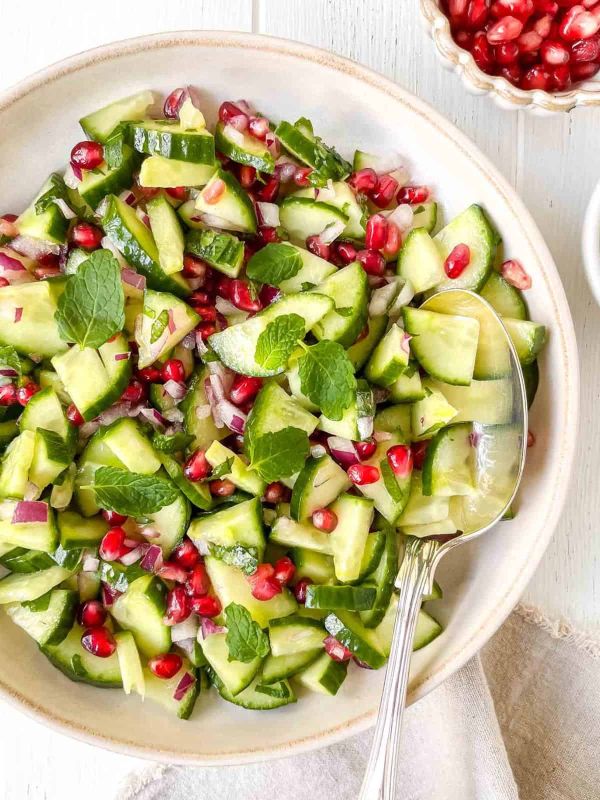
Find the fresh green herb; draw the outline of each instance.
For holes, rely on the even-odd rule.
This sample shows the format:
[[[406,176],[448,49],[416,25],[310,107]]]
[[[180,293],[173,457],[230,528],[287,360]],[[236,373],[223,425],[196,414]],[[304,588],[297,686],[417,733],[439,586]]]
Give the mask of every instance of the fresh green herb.
[[[284,281],[296,276],[302,267],[302,259],[299,251],[291,245],[283,243],[270,243],[252,255],[247,266],[247,276],[262,283],[278,286]]]
[[[305,352],[298,360],[299,374],[302,392],[319,407],[324,415],[333,420],[341,420],[344,411],[352,404],[356,394],[356,381],[352,364],[345,350],[339,343],[324,340],[310,347],[303,345]]]
[[[11,237],[3,234],[1,235],[0,236],[0,247],[2,247],[8,244],[12,241]]]
[[[171,435],[162,434],[155,432],[152,439],[153,447],[157,450],[164,453],[171,454],[185,450],[188,446],[193,441],[194,437],[183,432],[179,432]]]
[[[304,337],[305,329],[305,320],[297,314],[292,313],[276,317],[258,337],[255,353],[255,360],[261,366],[270,371],[282,371],[285,367],[290,356],[300,340]]]
[[[41,428],[36,428],[36,434],[43,442],[46,451],[46,455],[48,459],[59,464],[69,464],[72,460],[75,454],[75,445],[67,443],[59,434],[54,431]]]
[[[130,472],[124,469],[113,467],[100,467],[95,473],[93,485],[85,488],[94,488],[98,506],[127,516],[138,517],[154,513],[177,500],[178,492],[174,485],[166,479],[150,475],[143,475]]]
[[[227,629],[226,640],[229,651],[228,660],[248,663],[257,658],[264,658],[269,652],[269,641],[267,636],[257,623],[253,620],[248,610],[243,606],[236,603],[230,603],[225,609]]]
[[[129,588],[130,584],[138,578],[148,574],[138,563],[129,566],[125,566],[116,562],[109,562],[101,561],[98,574],[102,582],[107,584],[112,588],[120,592],[125,592]]]
[[[256,686],[255,691],[272,697],[284,699],[290,697],[290,691],[288,686],[285,681],[280,681],[274,684],[260,684]]]
[[[258,550],[254,547],[247,548],[240,545],[234,545],[229,547],[211,544],[209,548],[211,555],[226,564],[238,568],[247,575],[253,574],[256,570],[259,562],[258,557]]]
[[[127,127],[121,122],[112,132],[104,144],[104,159],[109,169],[119,168],[123,163],[125,138]]]
[[[82,557],[82,549],[71,549],[67,550],[62,547],[62,545],[59,545],[56,551],[52,555],[53,560],[60,566],[68,570],[75,570],[78,566]]]
[[[205,480],[210,481],[222,478],[227,475],[231,473],[234,458],[233,455],[212,469],[210,476]]]
[[[205,229],[206,230],[194,230],[189,233],[186,240],[186,251],[197,256],[212,266],[226,265],[230,266],[239,265],[243,262],[244,244],[233,234]]]
[[[69,277],[63,293],[59,299],[55,316],[61,338],[66,341],[76,343],[82,347],[98,348],[114,335],[122,330],[125,322],[124,307],[124,295],[118,262],[109,250],[98,250],[93,252],[87,260],[81,264],[76,274]]]
[[[0,346],[0,366],[6,368],[14,370],[19,377],[22,373],[22,368],[21,361],[14,347],[8,345]]]
[[[308,456],[309,448],[309,442],[307,432],[294,427],[287,427],[281,430],[260,435],[252,444],[252,454],[251,467],[256,470],[267,483],[272,482],[299,472]]]
[[[45,212],[57,199],[61,199],[65,201],[68,199],[68,189],[62,177],[58,173],[53,173],[49,180],[50,184],[48,188],[35,202],[35,214],[39,215]]]

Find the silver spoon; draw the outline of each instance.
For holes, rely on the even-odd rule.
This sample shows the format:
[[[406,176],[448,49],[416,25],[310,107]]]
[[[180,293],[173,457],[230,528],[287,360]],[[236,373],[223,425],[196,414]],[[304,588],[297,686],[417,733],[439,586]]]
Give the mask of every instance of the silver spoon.
[[[408,538],[403,559],[395,584],[400,593],[392,643],[373,742],[359,800],[395,800],[400,734],[406,699],[411,654],[417,619],[423,596],[431,592],[435,570],[443,556],[460,545],[487,532],[502,518],[515,497],[523,472],[527,442],[528,418],[527,400],[522,369],[513,344],[498,315],[485,300],[473,292],[460,289],[451,289],[434,294],[420,308],[478,318],[480,323],[480,351],[487,341],[495,342],[493,366],[498,378],[497,388],[505,402],[494,409],[497,417],[485,420],[488,424],[473,422],[472,442],[477,486],[477,493],[463,500],[461,532],[453,537]]]

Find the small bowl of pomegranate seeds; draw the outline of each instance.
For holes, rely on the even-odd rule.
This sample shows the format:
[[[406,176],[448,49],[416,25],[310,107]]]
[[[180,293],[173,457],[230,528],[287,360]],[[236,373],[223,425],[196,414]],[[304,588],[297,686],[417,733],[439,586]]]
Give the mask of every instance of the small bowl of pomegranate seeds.
[[[459,73],[468,89],[477,94],[489,93],[501,107],[512,109],[526,109],[541,113],[570,110],[577,106],[600,105],[600,0],[421,0],[421,8],[438,51],[445,64]]]

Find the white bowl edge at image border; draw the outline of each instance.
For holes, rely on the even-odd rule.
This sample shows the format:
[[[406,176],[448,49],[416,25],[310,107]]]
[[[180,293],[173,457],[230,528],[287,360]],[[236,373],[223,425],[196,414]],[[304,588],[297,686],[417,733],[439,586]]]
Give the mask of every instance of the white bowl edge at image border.
[[[600,181],[594,191],[586,211],[583,227],[582,239],[583,259],[587,279],[597,304],[600,306]]]

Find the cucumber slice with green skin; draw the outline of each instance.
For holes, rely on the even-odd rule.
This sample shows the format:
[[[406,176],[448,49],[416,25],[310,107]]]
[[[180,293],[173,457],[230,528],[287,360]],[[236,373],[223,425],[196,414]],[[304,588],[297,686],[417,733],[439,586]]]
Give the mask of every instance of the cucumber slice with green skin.
[[[220,477],[231,480],[238,488],[251,494],[261,497],[266,489],[266,482],[261,478],[257,472],[246,465],[239,456],[219,442],[215,441],[210,446],[204,455],[213,470],[230,460],[230,471]]]
[[[390,400],[397,403],[413,403],[425,397],[425,392],[418,369],[411,372],[412,367],[410,363],[407,371],[399,376],[399,378],[389,387],[390,395]]]
[[[167,590],[165,584],[158,578],[152,575],[147,575],[134,580],[129,586],[126,592],[118,597],[110,607],[110,612],[112,616],[121,627],[132,632],[137,646],[142,653],[149,658],[169,652],[171,645],[171,632],[169,627],[164,624],[163,619],[166,607],[166,598]]]
[[[406,238],[398,255],[397,274],[410,281],[417,294],[424,292],[443,282],[446,278],[444,270],[444,260],[437,245],[425,228],[416,227],[411,230]]]
[[[143,160],[139,176],[139,182],[142,187],[157,188],[173,188],[181,186],[190,187],[198,187],[206,185],[214,173],[216,164],[198,164],[171,158],[166,158],[160,155],[153,155]]]
[[[277,286],[286,294],[296,293],[316,286],[336,271],[336,266],[305,249],[289,242],[270,243],[256,252],[250,259],[247,266],[247,276],[259,282]],[[274,264],[286,259],[293,267],[280,274],[290,274],[293,270],[297,270],[291,277],[278,279],[277,273],[273,271]]]
[[[138,562],[127,567],[118,562],[110,562],[100,561],[100,565],[97,573],[103,583],[120,592],[126,592],[132,583],[139,578],[147,577],[148,573],[140,567]]]
[[[385,537],[384,550],[377,568],[367,582],[363,585],[364,589],[372,585],[375,591],[375,597],[370,609],[359,610],[359,615],[366,628],[376,628],[383,620],[390,602],[399,566],[398,545],[398,534],[393,530],[387,530]]]
[[[204,656],[212,669],[217,675],[227,691],[233,696],[239,694],[254,680],[261,666],[261,658],[257,657],[247,663],[235,660],[230,660],[230,654],[226,639],[227,633],[214,633],[202,640],[201,645]]]
[[[262,516],[262,508],[260,498],[253,499],[213,513],[205,515],[193,521],[188,530],[188,536],[198,546],[212,544],[224,547],[231,547],[237,545],[247,548],[256,548],[260,558],[264,552],[265,544]]]
[[[358,615],[350,612],[339,611],[329,614],[325,619],[325,627],[329,634],[333,636],[342,644],[349,649],[355,657],[373,669],[378,669],[385,664],[386,659],[379,641],[375,632],[365,627],[361,621]]]
[[[46,369],[41,369],[38,374],[38,382],[42,390],[48,388],[52,388],[62,403],[67,405],[71,403],[71,399],[66,392],[62,383],[54,370]]]
[[[427,602],[436,600],[443,599],[443,591],[440,585],[437,581],[434,581],[431,592],[427,595],[423,595],[423,602]]]
[[[151,91],[145,90],[114,102],[82,118],[79,122],[85,134],[91,139],[103,143],[108,139],[110,135],[121,122],[142,117],[154,102],[154,96]]]
[[[411,418],[411,410],[409,404],[398,404],[389,406],[383,409],[376,414],[374,421],[374,430],[382,432],[399,432],[409,442],[412,435]]]
[[[356,372],[360,371],[368,359],[377,344],[384,334],[386,329],[388,320],[387,315],[369,318],[366,324],[367,331],[366,335],[362,338],[357,339],[347,350],[347,355],[354,367]]]
[[[188,234],[185,245],[186,250],[204,261],[211,266],[231,278],[237,278],[244,263],[244,244],[233,234],[205,229],[192,231]]]
[[[331,583],[335,583],[336,579],[332,557],[301,547],[297,547],[292,550],[291,556],[296,568],[296,578],[300,579],[305,577],[318,584]]]
[[[298,682],[305,688],[318,693],[330,696],[335,696],[346,678],[348,666],[348,662],[335,662],[325,653],[320,656],[316,661],[301,672],[296,675]]]
[[[321,197],[319,201],[326,203],[337,208],[348,217],[348,221],[341,236],[360,242],[364,240],[366,219],[368,218],[368,211],[365,206],[358,202],[357,197],[349,186],[345,182],[337,181],[331,183],[331,190],[335,193],[333,197],[329,196],[329,188],[327,189],[328,195],[326,200]],[[315,201],[315,189],[309,187],[293,193],[290,197],[304,197]]]
[[[164,195],[160,195],[146,202],[146,207],[150,222],[151,229],[159,254],[159,263],[163,271],[168,275],[183,270],[184,237],[177,214]]]
[[[466,244],[470,250],[470,263],[458,278],[452,279],[446,277],[437,284],[436,290],[444,288],[462,288],[477,291],[483,286],[491,271],[495,257],[498,239],[496,231],[492,228],[481,207],[477,205],[472,205],[456,217],[433,238],[439,249],[443,263],[457,244]]]
[[[386,541],[386,533],[379,531],[371,533],[367,536],[361,561],[359,575],[354,583],[362,582],[376,569],[380,562],[384,549]]]
[[[172,294],[154,291],[147,289],[144,294],[144,301],[142,319],[136,333],[136,340],[138,344],[139,358],[138,365],[140,369],[150,365],[160,358],[182,340],[200,321],[198,314],[187,304]]]
[[[406,536],[413,536],[419,538],[434,536],[442,536],[451,535],[457,532],[457,523],[450,517],[444,520],[427,524],[415,525],[404,525],[399,528],[400,532]]]
[[[396,476],[392,471],[387,460],[387,450],[395,445],[406,443],[403,437],[396,433],[389,440],[379,443],[375,452],[372,457],[363,463],[377,467],[380,472],[379,480],[371,484],[367,484],[357,487],[363,496],[372,500],[375,508],[390,524],[394,524],[404,509],[408,501],[411,483],[410,474],[404,477]]]
[[[422,472],[422,479],[423,495],[448,496],[471,494],[475,490],[474,477],[474,466],[475,450],[471,443],[472,427],[470,423],[462,423],[456,425],[452,425],[438,432],[428,446]]]
[[[365,376],[370,382],[386,388],[395,382],[408,366],[410,353],[408,340],[403,330],[396,325],[392,325],[390,329],[376,346],[365,367]]]
[[[160,453],[159,457],[166,471],[173,482],[193,505],[205,511],[211,510],[214,504],[208,485],[205,483],[189,481],[185,476],[181,464],[173,457],[165,453]]]
[[[122,160],[120,165],[111,169],[104,163],[94,170],[84,171],[83,177],[76,190],[81,198],[91,209],[95,209],[104,198],[110,194],[117,195],[132,185],[134,170],[137,164],[138,158],[132,149],[124,144]]]
[[[246,425],[244,434],[246,454],[250,457],[253,444],[259,437],[267,433],[276,432],[287,427],[293,427],[304,431],[309,435],[317,428],[318,419],[307,411],[293,399],[274,381],[268,381],[263,386],[256,399]]]
[[[239,131],[232,126],[219,121],[215,129],[215,146],[218,151],[235,162],[246,166],[250,166],[259,171],[271,174],[274,172],[275,164],[274,158],[267,147],[263,142],[249,134]]]
[[[241,545],[234,545],[226,547],[221,545],[210,545],[208,549],[211,555],[229,565],[239,568],[246,575],[250,575],[254,573],[259,565],[258,552],[257,548],[253,547],[246,548]]]
[[[365,611],[373,608],[377,594],[375,588],[368,586],[327,586],[309,585],[306,589],[306,608],[335,609],[341,609],[351,611]]]
[[[541,324],[525,320],[517,320],[504,317],[502,321],[514,345],[521,364],[526,366],[534,362],[543,348],[546,342],[546,327]]]
[[[298,347],[291,355],[288,362],[288,368],[286,372],[286,376],[289,388],[293,398],[305,409],[312,412],[320,412],[319,407],[308,398],[302,391],[302,385],[299,370],[299,362],[301,357],[306,353],[302,347]]]
[[[161,267],[159,253],[151,232],[136,214],[135,210],[115,195],[110,195],[103,220],[105,233],[127,262],[146,278],[148,287],[157,291],[169,292],[183,298],[192,291],[186,281],[178,272],[168,276]]]
[[[302,267],[296,275],[278,283],[279,287],[284,293],[289,294],[300,292],[312,284],[316,286],[320,284],[336,271],[335,266],[326,260],[319,257],[307,250],[291,243],[286,243],[284,246],[292,248],[299,254],[302,261]]]
[[[480,292],[481,296],[485,299],[500,316],[507,317],[519,320],[524,320],[528,319],[528,312],[526,302],[521,292],[510,284],[497,272],[493,269]]]
[[[10,442],[18,435],[19,431],[17,420],[6,421],[0,422],[0,453],[2,453]]]
[[[435,618],[427,612],[422,609],[419,612],[415,634],[413,641],[413,652],[421,649],[438,637],[443,632],[443,628]]]
[[[9,520],[0,520],[0,541],[9,543],[15,546],[50,553],[54,553],[58,545],[58,534],[52,509],[48,506],[47,513],[47,522],[13,523]]]
[[[0,564],[13,573],[27,574],[52,567],[57,563],[50,554],[46,552],[26,549],[22,547],[16,547],[9,543],[3,543],[3,547],[10,548],[0,556]]]
[[[209,343],[224,364],[235,371],[246,375],[267,377],[285,372],[286,363],[276,368],[268,368],[258,363],[254,358],[259,337],[273,320],[285,315],[294,314],[304,319],[304,336],[331,310],[334,302],[323,294],[308,294],[289,295],[282,298],[254,316],[239,324],[234,325],[209,337]]]
[[[293,488],[290,506],[290,513],[293,519],[301,521],[310,519],[314,511],[327,507],[344,491],[350,486],[350,482],[344,470],[328,455],[324,455],[318,458],[309,457],[297,478]]]
[[[158,411],[163,412],[175,408],[176,405],[174,399],[164,388],[163,384],[151,384],[149,388],[149,399],[151,403]]]
[[[122,682],[118,659],[116,652],[107,658],[99,658],[93,655],[83,648],[80,642],[85,630],[76,623],[64,640],[57,645],[43,647],[42,651],[49,661],[71,680],[105,688],[122,687]]]
[[[185,720],[189,719],[194,709],[197,698],[200,692],[200,683],[197,670],[192,666],[189,660],[184,658],[182,666],[178,673],[173,677],[165,680],[156,676],[148,669],[143,670],[145,689],[145,697],[157,703],[180,719]],[[174,696],[178,685],[187,673],[195,679],[183,696],[181,700],[176,700]]]
[[[469,385],[473,377],[480,329],[479,322],[474,318],[447,314],[441,314],[434,311],[404,307],[402,311],[405,329],[413,337],[410,343],[411,351],[424,369],[434,378],[456,385]]]
[[[64,280],[54,279],[7,286],[0,288],[0,344],[13,346],[18,352],[25,355],[34,353],[49,358],[68,349],[67,343],[61,339],[55,319],[58,298],[64,287]],[[15,323],[15,313],[18,308],[22,309],[19,321]]]
[[[530,409],[535,397],[539,383],[539,368],[536,360],[526,365],[522,365],[523,377],[524,377],[528,406]],[[503,420],[506,422],[509,420]]]
[[[225,564],[211,556],[207,556],[204,561],[215,593],[219,599],[223,608],[234,602],[244,606],[248,610],[254,621],[264,628],[274,619],[295,613],[298,607],[294,597],[289,590],[285,589],[269,600],[261,601],[253,597],[250,585],[242,571],[237,568]]]
[[[130,631],[122,631],[114,635],[117,647],[117,655],[122,678],[123,688],[126,694],[130,694],[132,691],[143,698],[145,695],[145,683],[142,665],[137,647],[133,635]]]
[[[267,685],[261,683],[261,676],[257,677],[245,690],[235,696],[229,693],[216,674],[211,670],[211,678],[221,697],[226,701],[249,710],[272,710],[296,702],[296,697],[290,685],[285,681]]]
[[[62,244],[66,243],[69,222],[56,204],[51,203],[46,210],[38,214],[35,208],[36,201],[44,194],[52,188],[53,180],[59,176],[51,175],[28,207],[17,219],[14,223],[20,235],[42,240],[54,244]]]
[[[447,400],[443,394],[439,391],[429,381],[425,381],[424,386],[427,395],[421,400],[414,403],[411,409],[411,423],[414,440],[427,439],[450,422],[456,417],[456,410]]]
[[[60,644],[68,634],[74,624],[79,599],[76,593],[72,591],[56,589],[50,592],[43,603],[36,602],[23,604],[18,603],[10,604],[5,607],[6,612],[13,622],[22,628],[42,647]]]
[[[206,449],[213,441],[222,439],[229,435],[229,429],[225,427],[217,428],[211,414],[200,419],[196,412],[196,408],[209,405],[205,390],[205,382],[210,374],[207,367],[200,367],[189,382],[187,394],[179,406],[184,415],[184,428],[186,433],[194,437],[190,445],[190,450],[201,449]]]
[[[330,225],[341,223],[346,226],[350,218],[346,214],[331,204],[314,200],[309,197],[297,197],[291,196],[284,199],[280,207],[280,224],[287,232],[292,242],[304,246],[308,237],[320,234]]]
[[[127,133],[129,141],[136,151],[149,155],[158,155],[168,158],[199,164],[215,164],[215,144],[213,136],[205,129],[198,129],[192,130],[183,128],[179,121],[163,120],[147,120],[138,122],[129,122],[127,126]]]
[[[274,620],[270,623],[269,636],[272,656],[276,657],[293,655],[322,647],[323,641],[326,637],[326,633],[321,623],[317,620],[297,615],[287,617]],[[325,589],[333,587],[319,587]],[[309,587],[314,589],[318,587]]]
[[[436,202],[430,201],[413,207],[414,214],[413,219],[413,228],[424,228],[427,232],[431,234],[437,225],[438,219],[438,206]]]
[[[85,518],[74,511],[68,510],[57,513],[57,525],[60,537],[61,547],[65,550],[88,548],[95,548],[99,543],[109,528],[108,523],[101,517]]]
[[[19,426],[21,430],[34,431],[38,428],[53,431],[65,440],[73,440],[75,433],[75,429],[68,421],[56,392],[51,388],[46,388],[36,394],[30,399],[19,420]]]
[[[152,540],[152,544],[157,544],[162,548],[164,557],[166,560],[174,548],[181,543],[190,520],[190,505],[187,499],[183,494],[179,494],[177,498],[172,504],[165,506],[155,513],[147,515],[151,526],[160,534]]]
[[[283,516],[277,518],[271,530],[269,541],[285,547],[296,547],[305,548],[326,555],[333,556],[332,535],[319,530],[308,522],[300,523]]]
[[[355,441],[369,439],[372,434],[372,424],[375,407],[372,389],[365,380],[358,380],[355,401],[344,411],[341,420],[333,420],[322,414],[319,420],[319,428],[330,434]]]
[[[273,684],[291,677],[302,671],[316,660],[323,652],[322,643],[318,648],[311,650],[303,651],[290,655],[277,656],[268,655],[264,661],[262,667],[260,679],[261,683],[268,685]]]
[[[10,574],[0,580],[0,604],[30,601],[35,600],[56,587],[70,576],[73,572],[58,566],[37,572],[28,574]]]
[[[246,233],[256,233],[257,227],[256,214],[251,200],[232,173],[218,169],[202,191],[198,195],[195,202],[196,211],[205,214],[220,218],[229,224],[218,226],[235,230]],[[221,181],[225,187],[216,203],[213,196],[216,181]],[[207,196],[211,202],[206,200]]]
[[[337,516],[337,525],[330,535],[336,576],[342,582],[357,580],[361,572],[362,560],[371,524],[373,519],[374,508],[373,499],[349,494],[342,494],[331,506],[331,511]]]
[[[31,431],[24,431],[10,442],[4,454],[0,468],[0,497],[23,499],[27,488],[29,470],[34,456],[35,444],[35,434]]]
[[[73,453],[72,447],[65,442],[60,436],[53,431],[38,428],[35,434],[35,441],[34,456],[29,471],[29,481],[36,485],[40,491],[46,488],[49,484],[54,482],[58,477],[72,461]]]
[[[329,277],[314,290],[316,294],[328,296],[332,299],[334,306],[313,328],[313,332],[316,338],[320,340],[326,339],[339,342],[344,347],[350,346],[363,329],[367,320],[367,312],[369,292],[367,275],[359,262],[355,262],[339,270]]]
[[[450,405],[456,409],[456,414],[452,419],[452,423],[476,421],[486,425],[500,425],[509,423],[512,418],[513,398],[513,388],[511,379],[507,378],[481,381],[473,380],[468,387],[454,386],[431,379],[429,385],[442,393]]]
[[[353,171],[351,165],[337,154],[333,149],[324,145],[320,139],[314,135],[311,123],[307,120],[302,119],[293,124],[286,121],[280,122],[276,128],[275,133],[285,149],[303,163],[314,168],[324,179],[343,180]]]
[[[353,159],[353,171],[358,171],[362,169],[372,169],[376,172],[382,172],[386,165],[382,157],[377,155],[366,152],[367,151],[356,150]]]
[[[131,374],[131,365],[128,357],[116,361],[115,356],[129,353],[128,341],[120,334],[97,349],[89,348],[82,348],[78,345],[73,345],[66,353],[52,357],[52,364],[64,386],[85,421],[90,421],[120,398],[128,384]]]
[[[428,525],[447,520],[450,513],[449,498],[445,496],[427,496],[423,495],[422,477],[420,471],[414,471],[412,477],[410,496],[407,504],[397,523],[399,527],[418,525]]]

